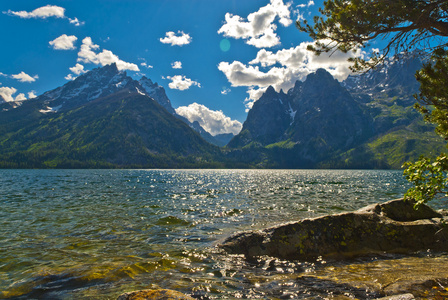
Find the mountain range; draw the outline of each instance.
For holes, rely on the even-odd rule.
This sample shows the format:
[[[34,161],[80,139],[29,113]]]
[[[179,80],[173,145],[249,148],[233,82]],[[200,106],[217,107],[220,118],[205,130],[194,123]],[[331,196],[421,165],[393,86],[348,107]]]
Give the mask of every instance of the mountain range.
[[[415,101],[412,95],[418,91],[418,84],[412,74],[423,65],[420,55],[388,59],[382,68],[359,75],[349,76],[344,82],[338,82],[327,71],[320,69],[308,76],[304,82],[299,81],[286,93],[269,87],[249,112],[241,132],[237,136],[229,135],[213,136],[202,128],[198,122],[191,122],[176,114],[163,88],[146,77],[135,80],[112,64],[88,72],[62,86],[27,101],[0,103],[0,167],[15,168],[210,168],[222,167],[303,168],[399,168],[404,161],[417,159],[420,154],[433,155],[445,150],[444,143],[433,131],[433,127],[424,123],[422,117],[412,107]]]
[[[287,92],[277,92],[270,86],[263,96],[253,105],[240,133],[230,141],[227,147],[263,153],[264,159],[255,163],[260,167],[279,168],[400,168],[405,161],[416,160],[422,154],[432,156],[446,150],[442,139],[435,134],[433,126],[423,122],[423,117],[412,107],[415,102],[413,94],[417,93],[419,86],[414,76],[415,72],[422,67],[422,57],[414,53],[388,59],[381,68],[358,75],[349,76],[344,82],[339,82],[323,69],[307,76],[304,82],[297,81],[294,87]]]
[[[176,114],[163,88],[144,77],[139,81],[134,80],[124,72],[120,72],[114,63],[91,71],[62,86],[47,92],[36,98],[18,103],[3,103],[0,107],[0,165],[6,167],[31,167],[35,168],[54,167],[161,167],[168,168],[203,167],[215,167],[215,162],[220,156],[219,148],[205,141],[186,121]]]

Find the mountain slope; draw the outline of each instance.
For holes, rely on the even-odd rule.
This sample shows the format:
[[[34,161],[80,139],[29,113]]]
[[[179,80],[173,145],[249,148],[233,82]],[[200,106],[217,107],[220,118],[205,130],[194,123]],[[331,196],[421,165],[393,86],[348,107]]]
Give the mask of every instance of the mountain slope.
[[[310,74],[299,89],[294,89],[289,93],[296,111],[294,120],[287,132],[287,137],[299,146],[302,157],[312,161],[319,161],[327,156],[328,153],[342,151],[365,141],[371,136],[373,131],[372,120],[369,115],[365,113],[364,108],[357,102],[353,98],[327,71],[321,69],[312,74]]]
[[[362,107],[327,71],[320,69],[314,74],[310,74],[304,82],[299,82],[286,94],[282,92],[277,93],[271,86],[254,105],[248,116],[241,132],[227,146],[231,148],[258,147],[264,147],[273,151],[277,148],[290,149],[285,151],[280,155],[289,157],[289,166],[284,167],[309,166],[329,157],[329,154],[346,150],[368,139],[372,134],[373,129],[372,122],[369,115],[365,113]]]
[[[119,72],[114,64],[87,73],[61,87],[48,92],[34,99],[18,103],[16,108],[3,102],[0,108],[0,167],[160,167],[164,168],[214,166],[213,160],[220,159],[221,153],[218,148],[208,143],[188,125],[174,115],[162,105],[172,107],[162,88],[144,78],[145,86],[127,76],[125,72]],[[157,98],[161,103],[149,96],[150,94]]]
[[[247,155],[249,151],[258,153],[253,163],[260,167],[303,168],[398,168],[406,161],[415,160],[421,155],[433,156],[446,149],[445,144],[433,131],[433,126],[424,123],[422,117],[413,107],[415,100],[412,95],[418,91],[418,83],[412,75],[422,66],[421,56],[415,55],[389,59],[382,69],[370,71],[361,75],[351,76],[340,84],[326,70],[319,70],[314,74],[310,74],[304,82],[299,82],[285,94],[281,91],[277,93],[271,86],[254,105],[248,116],[241,132],[227,146],[231,149],[240,149],[242,157]]]

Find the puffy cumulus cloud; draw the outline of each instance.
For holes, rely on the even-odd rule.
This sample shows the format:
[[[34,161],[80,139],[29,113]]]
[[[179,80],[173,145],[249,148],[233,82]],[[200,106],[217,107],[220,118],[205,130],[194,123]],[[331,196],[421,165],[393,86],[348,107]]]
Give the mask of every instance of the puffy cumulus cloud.
[[[76,18],[71,19],[70,17],[69,20],[70,24],[72,24],[76,26],[80,26],[85,24],[85,22],[82,22],[77,19],[79,18],[74,17]]]
[[[326,53],[316,56],[311,52],[306,49],[309,43],[304,42],[297,46],[289,49],[283,49],[276,52],[269,51],[262,49],[258,52],[256,58],[251,61],[247,65],[241,62],[237,61],[230,63],[226,62],[222,62],[218,65],[218,69],[223,72],[232,86],[247,86],[249,96],[246,100],[246,107],[251,108],[254,101],[258,100],[264,91],[269,86],[273,86],[276,91],[284,90],[285,92],[295,85],[296,80],[304,80],[308,74],[315,72],[318,68],[324,68],[340,81],[345,79],[351,72],[349,68],[351,64],[346,60],[350,57],[362,57],[364,53],[360,50],[355,52],[343,53],[342,52]]]
[[[78,63],[73,67],[69,68],[71,72],[72,72],[77,75],[79,75],[83,73],[86,73],[85,69],[84,71],[84,66]]]
[[[192,42],[192,37],[188,34],[187,34],[182,31],[178,31],[177,36],[173,31],[166,32],[166,36],[164,38],[160,38],[159,41],[165,44],[171,44],[171,46],[181,46],[189,44]]]
[[[26,94],[21,93],[20,94],[19,93],[15,99],[15,101],[22,101],[27,100],[27,99],[25,95]]]
[[[73,74],[69,74],[63,78],[67,79],[65,80],[71,81],[77,78],[77,76],[73,76]]]
[[[79,26],[84,24],[84,22],[80,22],[76,17],[72,19],[65,16],[65,8],[59,6],[51,5],[45,5],[47,6],[40,7],[30,12],[24,11],[15,11],[9,10],[3,13],[13,16],[19,16],[17,17],[28,19],[33,18],[37,18],[44,19],[52,17],[59,18],[68,19],[70,23],[76,25],[74,26]]]
[[[84,70],[84,66],[78,63],[73,67],[69,68],[71,72],[77,75],[79,75],[87,72],[88,71]],[[76,79],[77,77],[78,76],[73,76],[73,74],[69,74],[63,78],[70,81]]]
[[[168,76],[165,78],[171,80],[171,81],[168,85],[170,89],[184,90],[188,89],[192,86],[194,85],[200,87],[201,87],[200,83],[197,82],[190,79],[185,76],[180,75],[177,75],[173,76]]]
[[[32,92],[28,92],[28,98],[30,99],[38,97],[37,96],[35,93],[35,91],[30,91]]]
[[[21,73],[13,75],[11,75],[12,78],[20,81],[21,82],[34,82],[39,78],[38,75],[36,75],[33,77],[29,75],[22,71]]]
[[[83,39],[81,47],[78,53],[78,62],[88,63],[92,63],[98,65],[104,66],[109,64],[116,63],[119,70],[123,70],[140,71],[136,64],[130,63],[120,60],[118,56],[114,54],[109,50],[102,49],[104,50],[102,52],[98,52],[100,46],[93,43],[91,37],[87,37]]]
[[[65,8],[57,6],[51,5],[48,5],[41,7],[34,10],[30,12],[24,11],[14,11],[8,10],[7,14],[20,17],[21,18],[40,18],[45,19],[51,17],[61,18],[65,18]]]
[[[284,4],[282,0],[271,0],[269,4],[261,8],[256,12],[252,13],[247,16],[247,22],[244,18],[226,12],[224,25],[218,30],[218,33],[228,37],[239,39],[245,39],[247,44],[252,45],[258,48],[271,47],[280,44],[280,39],[276,33],[277,25],[273,23],[277,20],[282,25],[286,27],[292,24],[292,21],[290,17],[290,3]]]
[[[56,50],[73,50],[77,48],[74,46],[74,42],[78,39],[75,35],[67,36],[65,33],[54,40],[49,42],[50,45]]]
[[[0,100],[4,100],[0,102],[7,102],[22,101],[27,99],[23,93],[18,94],[16,97],[13,96],[17,91],[18,90],[12,87],[0,87]]]
[[[197,103],[193,103],[188,106],[182,106],[176,109],[176,113],[186,118],[191,122],[197,121],[207,132],[214,136],[218,134],[229,133],[237,134],[242,130],[242,125],[238,120],[233,120],[225,115],[222,111],[215,111],[210,109],[203,105]]]
[[[173,69],[182,69],[182,63],[180,61],[176,61],[171,64],[171,65]]]
[[[248,86],[246,87],[257,86],[266,87],[270,85],[280,86],[286,77],[286,76],[289,71],[285,68],[279,68],[275,67],[266,72],[261,71],[258,66],[248,66],[238,61],[235,61],[231,63],[226,62],[222,62],[218,65],[218,69],[223,72],[232,86]]]

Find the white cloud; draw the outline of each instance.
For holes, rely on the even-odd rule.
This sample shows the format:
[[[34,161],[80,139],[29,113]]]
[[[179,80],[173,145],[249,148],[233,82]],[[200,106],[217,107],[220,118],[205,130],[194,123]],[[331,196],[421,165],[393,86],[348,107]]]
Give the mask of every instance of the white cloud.
[[[315,4],[313,0],[309,0],[307,4],[301,4],[297,5],[297,7],[302,8],[313,6]]]
[[[76,36],[72,35],[73,36],[68,36],[65,34],[62,35],[54,40],[49,42],[50,45],[53,46],[53,49],[58,50],[73,50],[77,48],[74,46],[74,42],[78,39]]]
[[[21,73],[13,75],[10,76],[15,79],[20,81],[21,82],[33,82],[40,77],[37,76],[39,75],[34,75],[36,76],[32,77],[24,72],[22,71]]]
[[[182,69],[182,63],[180,61],[176,61],[171,64],[171,65],[173,69]]]
[[[17,92],[18,91],[14,88],[6,87],[0,87],[0,96],[3,100],[7,102],[11,102],[14,101],[14,98],[11,96]]]
[[[27,99],[25,95],[26,94],[21,93],[20,94],[19,93],[15,99],[15,101],[22,101],[27,100]]]
[[[84,24],[84,22],[80,22],[76,17],[72,19],[65,16],[65,8],[53,5],[47,5],[36,9],[30,12],[24,11],[15,11],[9,10],[3,13],[13,16],[19,16],[17,17],[28,19],[33,18],[37,18],[44,19],[52,17],[59,18],[68,19],[70,23],[76,25],[74,26],[79,26]]]
[[[234,86],[248,86],[246,87],[255,86],[261,86],[263,87],[271,85],[277,85],[281,83],[285,77],[286,68],[273,68],[266,72],[261,71],[258,66],[255,67],[251,66],[247,66],[242,63],[238,61],[235,61],[231,63],[226,62],[222,62],[218,65],[218,69],[223,72],[226,76],[229,82]]]
[[[176,113],[186,118],[191,122],[197,121],[203,128],[213,136],[219,134],[226,133],[230,133],[237,134],[241,131],[242,125],[239,121],[233,120],[225,115],[222,111],[217,111],[211,110],[205,106],[197,103],[193,103],[188,106],[182,106],[176,109]]]
[[[226,88],[224,87],[221,92],[222,95],[226,95],[232,91],[228,88]]]
[[[28,93],[28,98],[30,99],[38,97],[37,96],[35,93],[35,91],[32,91]]]
[[[111,51],[103,49],[104,51],[97,53],[93,50],[99,50],[99,45],[94,44],[89,36],[83,39],[80,51],[78,53],[78,62],[91,63],[104,66],[109,64],[116,63],[119,70],[123,70],[140,71],[136,64],[130,63],[120,60],[118,56],[112,53]]]
[[[75,73],[74,74],[79,75],[87,72],[88,71],[84,70],[84,66],[78,63],[73,67],[69,68],[71,72]],[[71,81],[77,78],[77,76],[73,76],[73,74],[68,74],[68,75],[64,77],[67,80]]]
[[[184,90],[188,89],[193,85],[197,85],[195,86],[201,87],[200,83],[199,83],[188,78],[185,77],[187,76],[178,75],[174,75],[176,76],[168,76],[165,78],[171,80],[171,81],[168,85],[170,89]]]
[[[72,72],[77,75],[79,75],[83,73],[86,73],[85,69],[84,71],[84,66],[78,63],[73,67],[69,68],[71,72]]]
[[[71,81],[77,78],[77,76],[73,76],[73,74],[69,74],[63,78],[67,79],[65,80]]]
[[[182,31],[178,31],[178,35],[177,36],[174,32],[170,31],[171,32],[166,32],[166,36],[164,38],[160,38],[160,42],[164,43],[165,44],[171,44],[173,47],[174,45],[181,46],[186,45],[191,43],[192,39],[189,34],[187,34]]]
[[[273,23],[277,20],[282,25],[286,27],[291,25],[292,21],[290,17],[290,3],[284,4],[282,0],[271,0],[269,4],[261,8],[256,12],[252,13],[247,16],[247,22],[244,18],[226,12],[224,25],[217,32],[227,37],[232,37],[238,39],[245,39],[247,44],[260,48],[268,47],[272,47],[280,44],[280,38],[276,35],[277,25]]]
[[[144,67],[150,69],[148,68],[153,68],[153,66],[152,65],[148,65],[146,62],[142,62],[140,65]]]
[[[253,105],[255,102],[257,100],[266,92],[267,88],[268,87],[249,87],[247,92],[249,95],[249,97],[244,100],[246,108],[246,112],[248,112],[251,108],[252,110]]]
[[[7,14],[17,16],[21,18],[41,18],[45,19],[49,17],[64,18],[65,18],[65,8],[64,8],[57,6],[51,5],[47,5],[43,7],[41,7],[36,9],[31,12],[23,11],[14,11],[8,10]]]
[[[6,77],[7,75],[1,72],[0,71],[0,76],[2,76]]]
[[[78,20],[79,19],[75,17],[74,19],[69,18],[69,21],[70,23],[75,25],[76,26],[84,25],[85,23],[86,22],[82,22]]]
[[[14,96],[13,96],[17,91],[18,90],[12,87],[0,87],[0,98],[3,98],[4,101],[9,102],[19,101],[26,100],[25,94],[21,93],[14,98]]]
[[[264,91],[269,86],[273,86],[276,91],[284,90],[285,92],[295,85],[296,80],[304,80],[308,74],[315,72],[318,68],[323,68],[330,72],[335,78],[341,81],[345,79],[352,71],[348,68],[351,64],[346,60],[350,57],[362,57],[363,53],[359,50],[354,53],[352,52],[347,53],[337,52],[332,54],[324,53],[317,57],[311,52],[306,49],[309,43],[304,42],[296,47],[281,50],[274,52],[261,49],[254,60],[250,61],[248,65],[238,61],[230,63],[226,62],[222,62],[218,65],[218,69],[223,72],[232,86],[247,86],[249,97],[246,101],[246,107],[250,108],[254,101],[258,100]]]

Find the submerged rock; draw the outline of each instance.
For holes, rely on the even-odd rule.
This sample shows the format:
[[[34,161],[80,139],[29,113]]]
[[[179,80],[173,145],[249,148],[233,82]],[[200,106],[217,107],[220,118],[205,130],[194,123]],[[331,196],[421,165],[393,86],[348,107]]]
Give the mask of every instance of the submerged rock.
[[[384,297],[382,298],[378,298],[375,300],[414,300],[415,298],[413,294],[407,293],[405,294],[397,295]]]
[[[418,210],[413,210],[414,202],[399,199],[380,204],[375,204],[353,212],[301,220],[297,222],[285,224],[259,231],[254,231],[239,233],[227,239],[218,246],[233,254],[244,254],[247,258],[266,255],[286,259],[314,259],[320,256],[325,257],[344,257],[383,252],[406,253],[424,250],[448,251],[448,229],[444,225],[448,220],[448,216],[435,211],[426,205],[421,205]]]
[[[146,289],[148,290],[143,290],[126,293],[119,296],[116,300],[193,300],[193,298],[177,291],[165,289]]]

